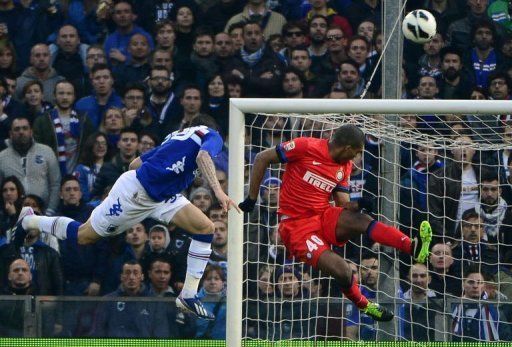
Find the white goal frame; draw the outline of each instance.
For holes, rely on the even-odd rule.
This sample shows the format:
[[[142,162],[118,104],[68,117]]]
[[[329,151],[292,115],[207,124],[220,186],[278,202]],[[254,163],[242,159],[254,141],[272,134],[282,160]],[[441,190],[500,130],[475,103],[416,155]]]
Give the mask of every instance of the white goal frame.
[[[325,113],[388,114],[392,115],[408,113],[419,114],[452,114],[493,115],[508,114],[512,113],[512,101],[476,100],[406,100],[384,99],[292,99],[235,98],[230,100],[229,133],[229,173],[228,177],[229,185],[228,192],[231,199],[238,203],[244,200],[244,153],[245,113],[311,113],[318,114]],[[228,261],[227,294],[226,343],[227,347],[237,347],[242,345],[243,258],[243,215],[232,209],[228,217]]]

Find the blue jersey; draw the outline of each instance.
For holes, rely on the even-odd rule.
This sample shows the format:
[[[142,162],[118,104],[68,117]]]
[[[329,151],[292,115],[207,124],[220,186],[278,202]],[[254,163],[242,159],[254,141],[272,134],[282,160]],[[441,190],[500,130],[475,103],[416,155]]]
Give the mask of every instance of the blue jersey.
[[[194,179],[197,168],[196,160],[199,150],[206,150],[213,159],[221,150],[223,145],[223,140],[218,132],[205,126],[197,126],[184,129],[183,131],[176,131],[167,136],[164,142],[159,146],[146,153],[141,156],[142,164],[136,171],[136,176],[150,197],[156,201],[163,201],[171,198],[190,186]]]

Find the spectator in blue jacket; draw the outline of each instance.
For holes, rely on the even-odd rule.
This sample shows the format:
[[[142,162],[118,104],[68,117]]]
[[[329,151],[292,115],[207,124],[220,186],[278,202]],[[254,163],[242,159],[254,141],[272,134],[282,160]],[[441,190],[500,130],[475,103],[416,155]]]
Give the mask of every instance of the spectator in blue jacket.
[[[113,64],[122,64],[126,62],[130,55],[128,48],[129,42],[132,36],[136,34],[141,34],[146,37],[152,50],[154,47],[154,43],[150,34],[140,27],[134,24],[137,16],[133,11],[132,4],[128,1],[116,1],[113,8],[112,18],[116,25],[116,30],[112,34],[108,35],[105,41],[104,48],[107,56]]]
[[[204,272],[203,283],[202,287],[198,293],[198,297],[203,301],[205,307],[215,314],[215,320],[208,321],[203,319],[198,319],[196,325],[196,338],[207,339],[213,339],[224,340],[226,337],[226,303],[225,280],[224,270],[220,266],[212,265],[208,265]]]
[[[158,302],[138,301],[122,301],[122,297],[148,297],[148,292],[147,287],[143,284],[144,278],[141,265],[135,260],[124,262],[120,278],[121,284],[117,290],[111,293],[107,294],[107,297],[115,298],[119,298],[119,301],[111,301],[107,302],[99,309],[97,317],[97,323],[94,335],[99,337],[120,338],[166,338],[170,336],[166,310],[166,306]]]
[[[123,103],[121,97],[113,90],[114,81],[112,73],[108,66],[104,64],[97,64],[92,67],[90,74],[90,78],[94,89],[94,94],[82,98],[76,102],[75,108],[77,112],[85,112],[93,123],[97,130],[107,109],[115,107],[123,108]]]

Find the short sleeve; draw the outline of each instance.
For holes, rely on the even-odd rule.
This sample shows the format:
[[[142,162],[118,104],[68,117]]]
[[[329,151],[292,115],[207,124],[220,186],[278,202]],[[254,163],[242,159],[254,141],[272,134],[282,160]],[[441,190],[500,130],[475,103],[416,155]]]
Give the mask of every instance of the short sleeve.
[[[291,140],[280,144],[276,146],[276,151],[282,164],[285,163],[294,161],[304,156],[307,152],[309,142],[307,138],[296,138],[298,139]]]
[[[218,132],[210,130],[207,134],[204,135],[203,141],[200,149],[203,150],[207,151],[212,158],[216,157],[220,152],[221,151],[223,146],[223,142],[222,138]]]

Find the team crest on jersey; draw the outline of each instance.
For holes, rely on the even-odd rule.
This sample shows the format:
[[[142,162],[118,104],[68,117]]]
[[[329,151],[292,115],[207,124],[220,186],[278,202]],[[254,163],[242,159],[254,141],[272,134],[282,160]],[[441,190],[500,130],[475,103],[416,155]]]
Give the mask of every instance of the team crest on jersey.
[[[339,181],[343,180],[344,176],[344,174],[342,170],[341,169],[337,171],[336,175],[336,179]]]
[[[295,142],[293,141],[289,141],[288,143],[283,146],[285,147],[283,147],[285,151],[289,151],[295,148]]]

